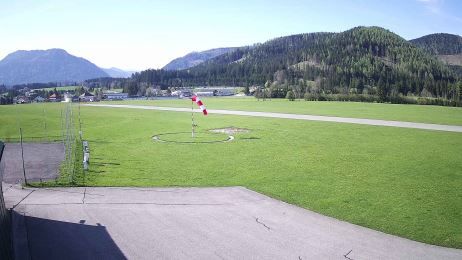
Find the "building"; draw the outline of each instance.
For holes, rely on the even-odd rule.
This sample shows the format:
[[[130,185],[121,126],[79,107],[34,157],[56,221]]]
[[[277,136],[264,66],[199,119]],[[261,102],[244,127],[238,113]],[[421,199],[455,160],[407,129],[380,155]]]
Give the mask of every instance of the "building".
[[[48,99],[49,102],[60,102],[61,100],[61,98],[57,95],[56,94],[52,94]]]
[[[30,102],[28,98],[29,97],[23,96],[19,96],[16,98],[16,102],[14,103],[21,104],[28,103]]]
[[[79,96],[79,101],[82,102],[92,102],[96,101],[96,97],[93,94],[86,92],[85,93]]]
[[[200,92],[196,92],[195,94],[200,97],[207,96],[214,96],[214,91],[202,91]]]
[[[110,100],[123,100],[128,98],[128,93],[111,93],[107,92],[109,93],[103,93],[103,99]]]

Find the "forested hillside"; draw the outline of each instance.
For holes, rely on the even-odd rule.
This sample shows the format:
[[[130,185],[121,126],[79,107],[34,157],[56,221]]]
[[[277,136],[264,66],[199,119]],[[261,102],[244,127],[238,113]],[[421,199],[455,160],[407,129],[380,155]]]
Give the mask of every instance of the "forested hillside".
[[[439,33],[435,34],[431,34],[409,41],[412,43],[424,49],[433,54],[438,55],[447,55],[462,54],[462,37],[457,35],[450,34],[444,33]]]
[[[462,79],[462,37],[457,35],[443,33],[431,34],[409,41],[419,47],[424,49],[432,54],[436,55],[442,62],[446,64]]]
[[[208,60],[218,56],[232,51],[237,48],[231,47],[226,48],[219,48],[198,52],[193,52],[186,55],[182,57],[174,59],[161,69],[168,70],[180,70],[189,68],[200,64]]]
[[[385,101],[408,102],[407,97],[437,98],[441,100],[451,101],[451,106],[460,102],[461,90],[461,83],[456,73],[430,53],[387,30],[377,27],[357,27],[341,33],[309,33],[277,38],[256,46],[239,48],[234,51],[218,56],[188,70],[177,71],[147,70],[133,75],[130,81],[125,83],[125,90],[132,94],[139,91],[140,86],[154,85],[178,87],[202,85],[259,86],[255,94],[274,97],[285,97],[289,91],[297,98],[320,99],[330,95],[339,95],[344,99],[351,97],[367,98],[373,101]]]

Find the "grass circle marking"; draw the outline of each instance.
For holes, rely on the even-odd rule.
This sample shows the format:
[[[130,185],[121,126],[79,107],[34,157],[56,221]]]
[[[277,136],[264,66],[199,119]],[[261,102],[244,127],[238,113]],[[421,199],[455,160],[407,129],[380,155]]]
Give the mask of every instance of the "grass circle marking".
[[[195,144],[218,143],[224,143],[229,142],[234,140],[234,136],[214,133],[204,132],[196,132],[194,139],[191,135],[191,132],[175,132],[173,133],[162,133],[152,136],[152,140],[155,142],[167,143],[190,144]]]

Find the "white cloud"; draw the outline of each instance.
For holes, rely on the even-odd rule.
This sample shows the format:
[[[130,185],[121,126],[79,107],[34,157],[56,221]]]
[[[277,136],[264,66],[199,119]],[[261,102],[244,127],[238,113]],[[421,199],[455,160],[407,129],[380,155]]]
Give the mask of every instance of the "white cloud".
[[[437,14],[441,14],[442,10],[442,6],[444,2],[444,0],[417,0],[417,2],[421,3],[430,13]]]

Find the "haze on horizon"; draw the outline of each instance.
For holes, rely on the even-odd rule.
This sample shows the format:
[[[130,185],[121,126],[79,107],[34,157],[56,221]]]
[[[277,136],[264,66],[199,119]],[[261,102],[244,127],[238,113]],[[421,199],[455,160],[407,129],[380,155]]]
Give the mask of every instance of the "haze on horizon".
[[[273,38],[292,34],[325,31],[338,32],[362,25],[369,26],[381,26],[409,39],[440,32],[462,35],[462,2],[455,0],[395,0],[387,1],[373,0],[369,1],[361,0],[344,1],[340,0],[312,1],[304,1],[290,0],[286,1],[240,0],[223,3],[209,0],[205,1],[151,1],[147,0],[133,1],[92,1],[88,0],[74,1],[47,0],[41,1],[26,0],[12,2],[0,0],[0,25],[3,34],[0,52],[0,59],[17,50],[61,48],[76,56],[83,57],[103,68],[116,67],[128,70],[142,70],[150,68],[161,68],[173,59],[191,52],[221,47],[243,46],[266,41]]]

